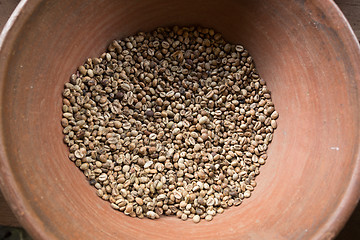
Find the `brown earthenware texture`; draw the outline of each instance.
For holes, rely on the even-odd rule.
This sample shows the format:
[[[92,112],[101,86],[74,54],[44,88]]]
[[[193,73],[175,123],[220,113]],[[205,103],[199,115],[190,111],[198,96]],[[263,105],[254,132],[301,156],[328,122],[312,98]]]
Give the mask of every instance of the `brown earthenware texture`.
[[[149,1],[71,0],[55,1],[28,0],[22,2],[11,19],[12,27],[8,25],[7,34],[0,37],[2,44],[0,55],[0,185],[5,197],[23,226],[36,239],[263,239],[332,239],[343,226],[359,198],[359,111],[360,55],[359,46],[344,17],[332,1],[319,0],[309,1],[283,1],[279,0],[261,1],[198,1],[194,0],[168,1],[153,0]],[[61,112],[61,96],[63,85],[80,64],[90,57],[98,56],[112,40],[128,36],[136,32],[151,30],[158,26],[195,24],[214,28],[222,33],[229,42],[243,44],[250,52],[255,60],[258,70],[269,86],[277,110],[280,114],[277,131],[269,148],[269,158],[257,180],[258,184],[251,198],[238,207],[227,210],[212,221],[195,225],[191,221],[183,222],[173,217],[164,217],[155,221],[127,217],[122,213],[115,211],[105,202],[96,196],[94,187],[90,187],[84,176],[67,157],[69,149],[62,143]]]

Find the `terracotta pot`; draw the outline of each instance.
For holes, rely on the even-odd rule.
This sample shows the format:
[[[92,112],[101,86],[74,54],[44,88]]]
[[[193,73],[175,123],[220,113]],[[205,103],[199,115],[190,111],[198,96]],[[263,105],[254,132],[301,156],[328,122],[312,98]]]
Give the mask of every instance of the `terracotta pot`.
[[[360,52],[358,43],[346,20],[333,1],[283,1],[279,0],[263,1],[198,1],[194,0],[166,1],[154,0],[150,1],[70,0],[57,1],[23,0],[16,9],[0,38],[1,53],[0,58],[0,114],[0,181],[1,189],[22,225],[36,239],[240,239],[331,239],[338,233],[354,208],[360,196],[359,179],[359,126]],[[174,25],[199,24],[212,27],[221,32],[229,41],[243,44],[251,53],[262,77],[266,80],[271,91],[276,108],[280,114],[274,140],[269,149],[269,158],[257,179],[258,185],[251,198],[238,207],[227,210],[210,222],[202,222],[196,225],[189,221],[183,222],[174,217],[164,217],[155,221],[130,218],[119,212],[112,210],[108,203],[97,197],[94,188],[90,186],[83,175],[67,157],[68,149],[62,142],[61,111],[61,93],[72,72],[89,57],[98,56],[112,39],[119,39],[139,31],[152,30],[159,25]]]

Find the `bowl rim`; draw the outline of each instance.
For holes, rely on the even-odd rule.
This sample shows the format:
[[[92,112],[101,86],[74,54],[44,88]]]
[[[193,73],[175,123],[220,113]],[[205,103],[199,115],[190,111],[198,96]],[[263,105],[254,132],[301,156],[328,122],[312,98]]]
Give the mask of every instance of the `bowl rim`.
[[[2,108],[3,100],[2,91],[0,91],[0,189],[3,195],[19,222],[33,237],[41,239],[57,239],[51,232],[47,231],[41,220],[33,211],[30,205],[24,201],[19,185],[15,180],[15,176],[11,171],[6,149],[4,144],[5,140],[2,134],[4,128],[3,123]],[[333,239],[340,231],[346,223],[357,204],[360,198],[360,144],[355,151],[354,158],[355,162],[351,178],[341,200],[335,210],[331,215],[312,236],[315,239]],[[6,23],[0,35],[0,90],[2,90],[4,82],[3,80],[6,74],[8,56],[11,54],[12,44],[18,36],[27,20],[31,16],[33,11],[38,7],[42,0],[21,0]],[[352,53],[354,57],[360,61],[360,46],[357,38],[349,23],[339,8],[334,1],[328,0],[326,1],[316,1],[314,4],[318,6],[320,10],[332,14],[328,21],[335,22],[341,35],[346,37],[345,49]],[[356,79],[357,90],[360,91],[360,79]],[[360,126],[357,130],[358,143],[360,141]],[[358,103],[360,103],[360,96]],[[358,117],[358,123],[360,122]]]

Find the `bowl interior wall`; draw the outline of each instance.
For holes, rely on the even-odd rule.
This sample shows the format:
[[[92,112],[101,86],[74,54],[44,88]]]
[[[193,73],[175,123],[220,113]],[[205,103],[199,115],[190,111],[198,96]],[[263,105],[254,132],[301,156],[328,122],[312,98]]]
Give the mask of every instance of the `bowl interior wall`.
[[[179,237],[183,239],[238,239],[240,235],[245,239],[294,239],[313,236],[332,214],[339,205],[355,165],[356,146],[358,140],[357,123],[358,96],[356,91],[351,54],[340,50],[347,40],[337,34],[336,28],[319,9],[322,3],[295,1],[158,1],[125,1],[66,0],[41,2],[21,30],[12,47],[13,51],[8,62],[6,78],[3,87],[3,101],[2,112],[4,147],[17,183],[31,214],[42,224],[38,225],[50,238],[67,239],[151,239]],[[261,77],[265,79],[280,117],[273,141],[268,150],[269,159],[257,179],[258,185],[250,199],[218,216],[211,222],[202,222],[196,225],[189,221],[183,222],[173,217],[163,217],[157,221],[134,219],[111,209],[109,204],[96,196],[95,189],[88,184],[83,175],[67,157],[68,149],[62,142],[62,128],[60,124],[63,86],[77,67],[89,57],[99,56],[113,39],[119,39],[141,31],[153,30],[156,26],[195,24],[214,28],[222,33],[227,40],[244,45],[253,57]]]

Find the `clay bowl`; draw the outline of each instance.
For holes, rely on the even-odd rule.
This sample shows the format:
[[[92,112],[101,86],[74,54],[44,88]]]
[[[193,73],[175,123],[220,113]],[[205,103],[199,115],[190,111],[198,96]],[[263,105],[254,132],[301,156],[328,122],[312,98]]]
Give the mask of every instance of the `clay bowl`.
[[[20,222],[35,239],[266,239],[332,239],[343,226],[359,199],[359,115],[360,51],[356,39],[343,15],[332,1],[196,1],[192,0],[170,1],[118,1],[72,0],[54,1],[29,0],[22,1],[15,11],[0,38],[1,49],[0,68],[1,91],[0,146],[0,176],[1,189]],[[223,33],[226,39],[235,43],[242,43],[252,54],[261,75],[267,82],[280,117],[277,130],[269,150],[269,158],[257,179],[258,185],[251,198],[237,208],[232,208],[210,222],[202,222],[196,225],[189,221],[183,222],[173,217],[164,217],[155,221],[130,218],[119,212],[112,210],[108,203],[99,199],[82,174],[67,157],[67,147],[62,143],[61,112],[61,93],[72,72],[89,57],[98,56],[112,39],[121,38],[142,30],[152,30],[159,25],[175,25],[199,24],[212,27]]]

